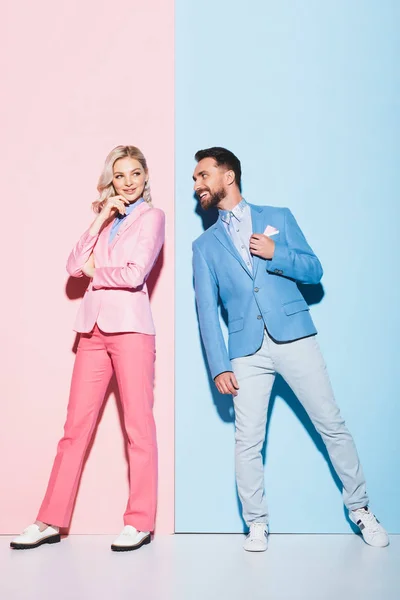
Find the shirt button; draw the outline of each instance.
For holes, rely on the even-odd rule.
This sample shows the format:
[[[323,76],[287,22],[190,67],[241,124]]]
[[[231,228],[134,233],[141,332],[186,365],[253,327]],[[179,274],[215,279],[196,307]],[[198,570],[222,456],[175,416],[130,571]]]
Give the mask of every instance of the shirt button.
[[[257,293],[259,290],[259,288],[257,287],[253,289],[255,290],[254,291]]]
[[[261,320],[262,318],[261,314],[260,316],[259,314],[257,317],[258,320]]]
[[[240,247],[243,249],[246,247],[243,245]]]
[[[239,232],[239,229],[236,229],[236,232]]]

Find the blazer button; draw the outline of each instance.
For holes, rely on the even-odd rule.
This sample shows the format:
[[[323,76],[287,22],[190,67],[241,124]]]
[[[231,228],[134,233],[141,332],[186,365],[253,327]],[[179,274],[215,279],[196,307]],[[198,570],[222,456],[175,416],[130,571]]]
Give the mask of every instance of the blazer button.
[[[261,320],[262,318],[261,314],[260,316],[259,314],[257,317],[258,320]]]
[[[254,291],[257,293],[259,290],[259,288],[257,287],[253,289],[255,290]]]
[[[275,269],[274,272],[274,273],[279,274],[280,273],[279,269]]]

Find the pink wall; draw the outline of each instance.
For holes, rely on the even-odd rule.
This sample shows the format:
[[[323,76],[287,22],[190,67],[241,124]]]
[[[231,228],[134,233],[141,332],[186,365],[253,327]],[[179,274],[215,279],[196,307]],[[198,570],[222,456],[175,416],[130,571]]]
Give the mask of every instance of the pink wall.
[[[82,288],[68,281],[65,264],[70,249],[91,220],[90,202],[96,197],[96,183],[107,152],[117,144],[139,145],[149,162],[154,203],[167,212],[167,238],[161,271],[151,299],[158,333],[157,346],[156,416],[158,428],[160,466],[158,532],[173,532],[173,334],[174,221],[173,206],[174,183],[173,142],[173,0],[158,0],[110,2],[95,0],[55,3],[50,0],[20,3],[8,1],[7,36],[2,43],[2,56],[8,55],[2,78],[9,95],[3,99],[2,188],[1,390],[2,408],[0,439],[0,533],[16,533],[34,519],[43,495],[65,417],[75,338],[72,328]],[[83,475],[70,533],[112,533],[122,528],[122,517],[127,497],[127,467],[118,412],[113,394],[107,403]]]

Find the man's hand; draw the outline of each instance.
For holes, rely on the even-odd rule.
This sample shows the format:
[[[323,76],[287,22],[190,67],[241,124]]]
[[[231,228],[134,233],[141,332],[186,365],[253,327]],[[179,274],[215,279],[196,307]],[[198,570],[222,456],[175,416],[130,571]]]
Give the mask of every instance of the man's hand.
[[[82,269],[82,272],[88,277],[92,279],[94,275],[95,269],[94,256],[92,252],[87,262],[85,264]]]
[[[258,256],[265,259],[271,260],[274,257],[275,243],[273,240],[267,236],[262,234],[253,234],[250,239],[250,251],[252,255]]]
[[[223,372],[214,379],[216,387],[221,394],[230,394],[236,397],[239,387],[236,378],[233,372]]]

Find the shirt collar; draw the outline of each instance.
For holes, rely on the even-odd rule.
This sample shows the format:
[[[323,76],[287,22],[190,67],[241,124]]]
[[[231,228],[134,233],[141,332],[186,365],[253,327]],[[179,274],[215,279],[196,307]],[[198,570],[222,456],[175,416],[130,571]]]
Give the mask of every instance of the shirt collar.
[[[126,211],[125,215],[122,215],[118,213],[117,217],[118,219],[122,219],[129,215],[137,206],[144,202],[144,200],[142,196],[141,198],[134,202],[126,206]]]
[[[240,222],[242,220],[245,210],[248,205],[245,199],[242,199],[240,203],[239,203],[231,210],[223,210],[219,209],[219,213],[220,217],[225,223],[229,224],[233,216]]]

